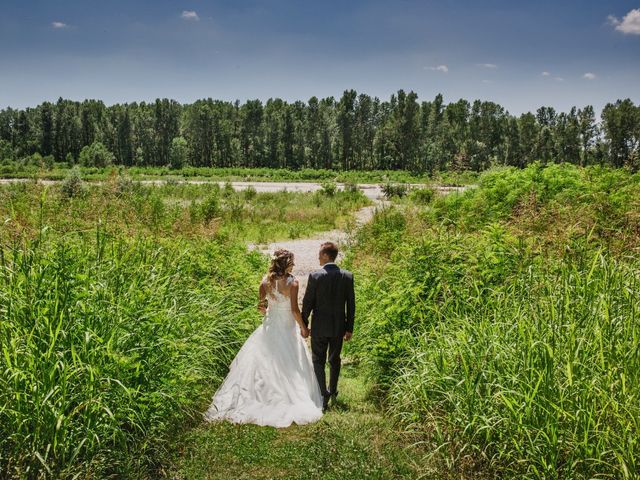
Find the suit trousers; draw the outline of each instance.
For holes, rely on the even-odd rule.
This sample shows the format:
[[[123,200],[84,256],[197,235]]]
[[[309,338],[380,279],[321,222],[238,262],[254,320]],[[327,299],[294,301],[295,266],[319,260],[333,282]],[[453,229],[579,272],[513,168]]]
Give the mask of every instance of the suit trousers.
[[[315,374],[319,384],[322,395],[326,397],[337,392],[337,386],[341,365],[341,359],[340,355],[343,342],[343,337],[334,337],[312,336],[311,341],[312,360]],[[327,390],[326,382],[325,365],[327,361],[327,349],[328,351],[328,360],[330,367],[330,374],[329,389]]]

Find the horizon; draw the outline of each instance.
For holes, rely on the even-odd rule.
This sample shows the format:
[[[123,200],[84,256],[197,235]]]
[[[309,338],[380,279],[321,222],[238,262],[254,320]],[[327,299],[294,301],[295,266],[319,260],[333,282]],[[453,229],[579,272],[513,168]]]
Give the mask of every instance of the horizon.
[[[185,105],[206,98],[233,102],[279,98],[288,102],[307,101],[311,97],[339,99],[344,90],[352,89],[386,101],[399,90],[416,92],[420,100],[431,100],[440,92],[446,104],[462,99],[492,101],[516,117],[546,105],[560,112],[591,105],[598,114],[606,104],[627,98],[640,103],[640,3],[618,0],[604,4],[595,0],[513,4],[505,0],[427,4],[414,0],[393,3],[357,0],[348,4],[333,1],[319,5],[307,5],[289,0],[275,0],[268,5],[257,0],[223,1],[194,0],[177,5],[169,0],[130,2],[115,0],[106,5],[95,2],[33,0],[29,2],[7,1],[0,19],[0,59],[6,67],[0,74],[0,108],[26,109],[61,98],[77,101],[96,99],[108,105],[171,99]]]

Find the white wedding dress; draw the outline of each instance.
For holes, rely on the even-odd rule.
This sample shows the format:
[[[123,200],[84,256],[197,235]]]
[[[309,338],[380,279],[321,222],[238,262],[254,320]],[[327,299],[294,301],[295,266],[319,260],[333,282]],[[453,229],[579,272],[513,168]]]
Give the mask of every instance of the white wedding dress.
[[[277,283],[271,294],[263,323],[250,335],[232,362],[227,376],[214,395],[210,406],[204,415],[206,421],[228,420],[234,423],[250,423],[265,426],[286,427],[294,423],[301,425],[316,421],[322,416],[322,396],[313,369],[310,351],[301,335],[291,308],[291,298],[278,291]]]

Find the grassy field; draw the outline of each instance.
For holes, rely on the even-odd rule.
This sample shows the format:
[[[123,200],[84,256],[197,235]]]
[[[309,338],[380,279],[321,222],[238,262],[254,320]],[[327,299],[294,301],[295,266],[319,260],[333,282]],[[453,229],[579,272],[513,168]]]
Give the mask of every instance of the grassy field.
[[[558,165],[546,168],[507,169],[482,175],[479,188],[422,203],[407,198],[378,213],[371,224],[363,229],[348,262],[359,278],[357,294],[360,300],[359,333],[347,350],[365,366],[371,387],[383,396],[387,410],[408,430],[420,436],[431,451],[430,460],[446,464],[454,474],[473,479],[479,472],[513,478],[636,478],[640,473],[639,454],[640,422],[640,258],[640,176],[619,171]]]
[[[255,309],[256,286],[267,265],[264,257],[246,250],[246,243],[301,237],[348,224],[351,213],[369,202],[357,191],[335,192],[329,187],[313,194],[236,192],[229,187],[168,183],[155,188],[112,173],[101,185],[90,185],[72,174],[59,184],[47,186],[31,182],[0,186],[0,437],[0,473],[3,478],[547,478],[635,478],[639,477],[640,399],[640,177],[621,170],[534,165],[522,170],[507,168],[483,173],[476,188],[443,196],[426,186],[394,199],[351,239],[345,265],[355,272],[358,304],[354,339],[346,345],[341,404],[314,425],[281,429],[202,423],[201,415],[241,344],[261,320]]]
[[[90,229],[100,222],[112,235],[132,235],[141,232],[147,235],[163,236],[174,234],[194,239],[208,239],[262,242],[293,238],[339,227],[349,220],[352,212],[371,202],[358,191],[345,191],[321,190],[312,194],[285,191],[258,193],[252,188],[237,193],[230,185],[169,183],[158,186],[142,184],[128,177],[115,176],[101,185],[93,185],[72,174],[59,184],[50,186],[28,182],[0,186],[0,214],[5,221],[0,236],[20,235],[34,236],[42,224],[61,233]]]
[[[255,308],[259,281],[267,266],[264,256],[246,250],[245,240],[271,241],[335,227],[368,200],[358,192],[299,194],[285,192],[268,194],[197,185],[144,186],[122,177],[101,185],[87,186],[74,177],[56,186],[27,183],[0,186],[0,397],[0,477],[5,478],[157,478],[177,434],[200,420],[200,406],[219,382],[240,345],[261,320]]]

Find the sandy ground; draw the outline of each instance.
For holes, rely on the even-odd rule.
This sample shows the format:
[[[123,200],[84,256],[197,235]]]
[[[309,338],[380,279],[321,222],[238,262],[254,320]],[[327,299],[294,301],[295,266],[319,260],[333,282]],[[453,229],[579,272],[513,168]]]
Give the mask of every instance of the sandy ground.
[[[309,274],[320,267],[318,259],[318,255],[321,243],[328,241],[332,241],[338,244],[340,251],[336,264],[340,263],[345,245],[349,238],[349,234],[345,231],[338,229],[315,234],[308,238],[292,240],[285,240],[268,244],[249,244],[249,248],[267,254],[271,254],[276,250],[282,248],[289,250],[293,252],[295,265],[292,274],[296,276],[300,284],[299,295],[299,300],[301,301],[305,291]],[[374,214],[376,209],[388,202],[377,200],[374,205],[363,207],[355,213],[355,218],[356,228],[370,221]]]

